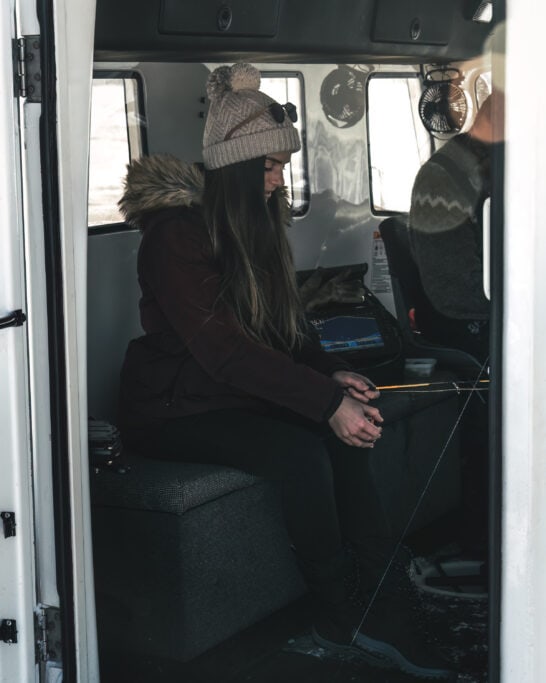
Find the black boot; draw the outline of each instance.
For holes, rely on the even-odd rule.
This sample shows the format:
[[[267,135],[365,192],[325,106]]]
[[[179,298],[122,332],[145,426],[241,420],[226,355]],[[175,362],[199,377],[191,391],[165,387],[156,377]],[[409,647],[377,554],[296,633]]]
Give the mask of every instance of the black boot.
[[[322,562],[305,563],[303,570],[311,590],[316,598],[316,617],[314,621],[313,636],[315,642],[325,648],[359,655],[375,666],[401,671],[424,679],[437,680],[456,680],[456,674],[450,670],[442,657],[434,651],[416,627],[414,609],[398,597],[378,593],[370,603],[371,593],[357,587],[355,576],[354,562],[344,553]]]

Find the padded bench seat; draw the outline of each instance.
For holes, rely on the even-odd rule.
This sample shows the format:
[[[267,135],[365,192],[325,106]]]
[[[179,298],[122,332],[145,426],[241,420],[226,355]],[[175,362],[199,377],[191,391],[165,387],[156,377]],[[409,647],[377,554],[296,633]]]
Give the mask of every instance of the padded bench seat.
[[[92,478],[92,505],[98,628],[101,647],[182,661],[186,661],[303,595],[305,587],[293,555],[283,523],[278,486],[229,467],[162,461],[133,456],[128,461],[132,467],[126,475],[100,469]]]

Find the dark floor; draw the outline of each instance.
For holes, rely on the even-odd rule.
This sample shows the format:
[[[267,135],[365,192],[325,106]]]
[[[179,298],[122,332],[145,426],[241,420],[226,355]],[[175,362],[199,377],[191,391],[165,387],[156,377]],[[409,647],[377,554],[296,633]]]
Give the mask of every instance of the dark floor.
[[[132,683],[364,683],[414,683],[418,680],[407,676],[373,668],[356,656],[335,654],[315,645],[310,634],[311,610],[308,598],[303,598],[288,607],[187,663],[146,659],[139,660],[103,655],[101,659],[102,683],[118,683],[128,681]],[[446,658],[459,673],[459,683],[487,683],[487,604],[485,599],[434,595],[422,592],[423,603],[431,632],[435,635]]]

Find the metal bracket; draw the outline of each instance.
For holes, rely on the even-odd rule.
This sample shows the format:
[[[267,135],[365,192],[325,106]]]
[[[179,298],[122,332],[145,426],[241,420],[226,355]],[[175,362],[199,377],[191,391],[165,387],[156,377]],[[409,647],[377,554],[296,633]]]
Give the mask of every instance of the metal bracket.
[[[38,103],[42,102],[42,81],[40,51],[40,35],[24,36],[14,41],[13,45],[15,72],[16,95],[26,98],[27,102]]]
[[[15,513],[13,512],[3,511],[0,516],[3,521],[4,533],[4,537],[8,538],[16,535],[16,526]]]
[[[59,608],[39,606],[38,610],[35,613],[35,631],[36,653],[36,661],[41,662],[50,661],[61,661],[62,654],[61,633],[61,616]]]
[[[17,633],[16,620],[12,619],[3,619],[0,623],[0,640],[5,643],[12,644],[17,643]]]

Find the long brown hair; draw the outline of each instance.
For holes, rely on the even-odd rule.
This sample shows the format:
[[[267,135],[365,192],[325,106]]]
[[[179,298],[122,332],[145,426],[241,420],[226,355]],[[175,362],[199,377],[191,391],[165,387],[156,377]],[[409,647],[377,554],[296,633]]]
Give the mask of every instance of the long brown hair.
[[[289,213],[285,190],[277,189],[266,203],[264,192],[264,178],[265,156],[205,172],[204,213],[213,248],[213,252],[222,277],[221,299],[232,309],[242,328],[249,337],[270,347],[290,351],[301,341],[303,327],[299,297],[291,252],[286,233],[289,217]]]

